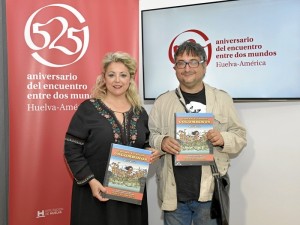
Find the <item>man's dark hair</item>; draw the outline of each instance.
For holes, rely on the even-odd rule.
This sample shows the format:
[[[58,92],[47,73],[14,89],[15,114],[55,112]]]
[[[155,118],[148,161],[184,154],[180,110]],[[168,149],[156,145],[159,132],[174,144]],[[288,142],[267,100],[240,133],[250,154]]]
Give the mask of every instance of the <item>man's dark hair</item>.
[[[195,42],[191,41],[186,41],[181,44],[180,44],[178,48],[174,54],[174,59],[176,63],[176,61],[178,56],[182,55],[185,53],[189,55],[196,56],[197,56],[202,60],[206,61],[207,60],[207,56],[205,51],[203,47],[199,44]]]

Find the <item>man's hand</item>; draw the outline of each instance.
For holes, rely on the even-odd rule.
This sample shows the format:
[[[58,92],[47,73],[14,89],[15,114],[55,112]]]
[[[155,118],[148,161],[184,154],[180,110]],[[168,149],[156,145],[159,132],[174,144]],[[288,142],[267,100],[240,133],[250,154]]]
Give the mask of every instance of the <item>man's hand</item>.
[[[224,140],[221,134],[218,130],[212,129],[208,131],[206,136],[209,141],[211,142],[213,146],[218,146],[223,147],[224,145]]]
[[[168,153],[173,154],[178,154],[181,149],[181,147],[178,141],[175,139],[171,137],[165,137],[162,142],[161,147],[162,150]]]

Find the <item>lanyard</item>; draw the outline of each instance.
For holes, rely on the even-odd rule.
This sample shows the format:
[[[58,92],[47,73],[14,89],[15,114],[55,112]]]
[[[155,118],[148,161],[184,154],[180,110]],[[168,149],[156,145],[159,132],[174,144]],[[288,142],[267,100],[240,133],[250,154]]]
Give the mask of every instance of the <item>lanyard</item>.
[[[189,110],[187,109],[185,104],[183,104],[185,103],[181,101],[181,97],[177,88],[175,90],[176,95],[178,98],[178,99],[183,107],[184,107],[186,113],[189,113]]]

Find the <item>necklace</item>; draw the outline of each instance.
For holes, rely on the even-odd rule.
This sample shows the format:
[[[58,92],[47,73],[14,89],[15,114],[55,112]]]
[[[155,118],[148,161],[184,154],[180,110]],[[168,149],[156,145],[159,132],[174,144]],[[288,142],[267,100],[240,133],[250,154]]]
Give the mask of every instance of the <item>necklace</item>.
[[[102,99],[102,101],[106,106],[110,110],[114,113],[119,113],[124,115],[124,114],[128,113],[131,109],[131,107],[127,110],[126,111],[122,111],[114,110],[110,107],[115,105],[113,104],[108,103],[111,101],[106,101],[108,100],[104,101]]]
[[[112,112],[117,113],[124,114],[128,112],[130,110],[122,112],[113,110],[111,109]]]

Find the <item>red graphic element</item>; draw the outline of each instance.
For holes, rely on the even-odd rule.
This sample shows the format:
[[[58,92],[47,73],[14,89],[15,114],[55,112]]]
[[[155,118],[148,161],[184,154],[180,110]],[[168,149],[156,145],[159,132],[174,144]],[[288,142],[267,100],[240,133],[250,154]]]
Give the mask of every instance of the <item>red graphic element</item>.
[[[173,46],[176,40],[181,34],[190,32],[198,34],[201,38],[202,39],[206,42],[210,41],[209,40],[209,38],[202,32],[198,30],[194,29],[189,29],[191,30],[187,30],[177,35],[172,41],[169,47],[169,49],[168,53],[170,61],[174,64],[175,63],[174,56],[173,58],[174,52],[178,49],[178,45]],[[212,53],[212,47],[211,43],[209,43],[205,46],[202,47],[207,48],[206,52],[207,54],[207,65],[209,65],[211,59]],[[197,42],[193,39],[188,39],[188,41],[195,42]]]
[[[120,51],[125,51],[138,60],[139,51],[138,46],[138,21],[139,9],[137,0],[127,0],[105,1],[92,0],[87,4],[83,4],[83,1],[59,1],[64,7],[53,7],[49,4],[56,1],[40,0],[27,0],[22,4],[16,0],[6,1],[8,53],[9,128],[9,176],[8,217],[9,225],[55,225],[65,225],[70,224],[70,214],[72,183],[72,179],[63,157],[64,141],[65,133],[71,118],[79,103],[88,97],[97,77],[101,72],[100,65],[103,57],[107,52]],[[49,66],[39,62],[31,55],[36,51],[40,57],[57,66]],[[90,29],[88,38],[83,31],[86,26]],[[73,16],[80,13],[85,20],[79,20],[80,16]],[[33,15],[32,20],[28,20]],[[24,40],[24,30],[26,35]],[[88,47],[84,50],[88,42]]]
[[[80,60],[86,52],[89,44],[89,28],[84,17],[74,8],[65,4],[53,4],[42,7],[33,12],[26,22],[26,25],[24,31],[24,37],[27,45],[32,51],[32,57],[41,64],[51,67],[62,67],[70,65]],[[58,12],[56,14],[52,12]]]

